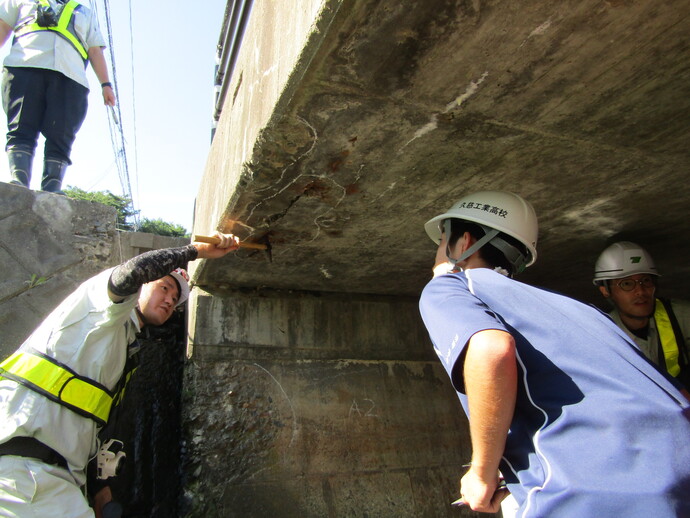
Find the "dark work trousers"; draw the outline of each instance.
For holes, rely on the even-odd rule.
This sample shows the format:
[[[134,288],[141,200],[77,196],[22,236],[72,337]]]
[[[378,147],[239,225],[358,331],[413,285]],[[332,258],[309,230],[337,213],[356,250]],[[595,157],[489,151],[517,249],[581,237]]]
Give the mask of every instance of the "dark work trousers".
[[[39,131],[45,138],[44,159],[50,159],[71,164],[70,157],[71,150],[75,137],[85,118],[88,105],[88,89],[75,81],[56,71],[29,67],[4,67],[2,83],[2,100],[8,123],[6,150],[17,149],[29,152],[33,155],[37,142]]]

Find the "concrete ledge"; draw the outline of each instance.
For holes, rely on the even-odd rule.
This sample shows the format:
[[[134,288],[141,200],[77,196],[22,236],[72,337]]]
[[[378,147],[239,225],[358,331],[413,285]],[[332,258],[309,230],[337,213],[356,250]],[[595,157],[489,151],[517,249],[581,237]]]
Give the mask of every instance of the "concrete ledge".
[[[119,240],[117,243],[117,248],[122,250],[122,254],[124,258],[132,257],[148,251],[162,249],[162,248],[179,247],[184,246],[190,243],[189,238],[162,236],[150,233],[136,232],[120,232],[117,236]]]
[[[234,290],[216,291],[212,294],[197,288],[193,292],[191,304],[195,309],[190,317],[188,355],[198,359],[210,359],[225,360],[233,358],[244,359],[360,359],[421,361],[436,360],[432,347],[418,311],[418,299],[411,297],[395,297],[268,290]]]

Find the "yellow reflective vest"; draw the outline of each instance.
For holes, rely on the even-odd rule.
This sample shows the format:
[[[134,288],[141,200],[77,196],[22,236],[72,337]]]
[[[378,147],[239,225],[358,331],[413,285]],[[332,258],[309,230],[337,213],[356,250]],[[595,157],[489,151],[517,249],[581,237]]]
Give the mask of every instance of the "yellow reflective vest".
[[[62,9],[57,25],[53,27],[44,27],[39,25],[35,21],[24,25],[15,30],[15,37],[20,37],[26,34],[42,31],[52,31],[69,41],[81,56],[85,63],[88,61],[88,52],[74,30],[72,22],[74,11],[80,4],[74,0],[69,0]],[[49,7],[50,5],[47,0],[38,0],[39,4],[45,7]]]
[[[19,350],[12,355],[0,365],[0,376],[14,381],[25,386],[66,407],[81,415],[92,419],[101,426],[106,425],[116,394],[107,390],[104,386],[88,378],[81,376],[65,365],[50,357],[37,351],[25,351]]]
[[[677,331],[674,327],[673,323],[669,314],[673,314],[669,304],[668,311],[663,302],[658,298],[656,302],[654,316],[667,371],[672,377],[678,377],[681,373],[681,365],[678,358],[682,354],[681,349],[685,344],[682,335],[678,337],[676,335]]]

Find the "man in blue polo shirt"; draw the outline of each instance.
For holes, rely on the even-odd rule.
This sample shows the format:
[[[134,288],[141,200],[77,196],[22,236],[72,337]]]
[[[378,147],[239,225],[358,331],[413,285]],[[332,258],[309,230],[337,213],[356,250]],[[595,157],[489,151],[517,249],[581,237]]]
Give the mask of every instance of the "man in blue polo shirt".
[[[470,468],[461,480],[461,503],[481,512],[496,512],[507,492],[501,489],[501,474],[519,506],[518,517],[621,517],[658,518],[690,516],[690,403],[676,385],[650,363],[611,320],[597,309],[560,295],[520,283],[510,278],[536,260],[537,218],[532,205],[513,193],[489,190],[468,195],[425,225],[426,232],[439,245],[434,269],[435,277],[425,288],[420,299],[420,310],[437,353],[447,371],[468,416],[473,451]]]

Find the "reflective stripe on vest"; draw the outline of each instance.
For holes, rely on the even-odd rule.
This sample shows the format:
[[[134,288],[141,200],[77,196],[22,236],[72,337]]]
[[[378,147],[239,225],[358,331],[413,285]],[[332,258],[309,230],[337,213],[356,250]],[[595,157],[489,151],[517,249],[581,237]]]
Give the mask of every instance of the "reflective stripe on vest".
[[[25,386],[85,417],[91,418],[101,426],[105,425],[108,419],[113,400],[113,397],[105,387],[94,381],[79,375],[69,368],[56,360],[36,351],[31,352],[17,351],[0,365],[0,376],[12,380]]]
[[[51,31],[55,32],[70,42],[86,63],[88,59],[88,52],[80,40],[70,29],[70,24],[74,11],[80,4],[74,0],[69,0],[62,10],[57,26],[53,27],[44,27],[40,26],[35,22],[24,25],[15,31],[15,36],[19,37],[29,33],[40,31]],[[47,0],[39,0],[39,4],[49,7]]]
[[[663,303],[657,298],[655,308],[654,317],[664,356],[668,373],[673,377],[677,377],[680,373],[681,369],[679,363],[679,345],[676,340],[675,334],[668,314],[665,309]]]

